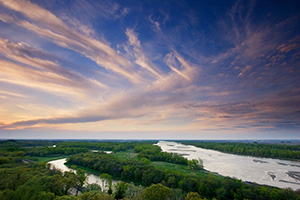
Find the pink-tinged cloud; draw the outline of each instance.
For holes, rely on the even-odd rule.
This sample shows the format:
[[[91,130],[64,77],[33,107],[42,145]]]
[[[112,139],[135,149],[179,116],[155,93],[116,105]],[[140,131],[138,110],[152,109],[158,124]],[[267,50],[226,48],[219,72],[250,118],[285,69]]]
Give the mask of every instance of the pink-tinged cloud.
[[[242,77],[248,72],[251,70],[252,66],[248,65],[246,67],[242,69],[238,76],[241,77]]]

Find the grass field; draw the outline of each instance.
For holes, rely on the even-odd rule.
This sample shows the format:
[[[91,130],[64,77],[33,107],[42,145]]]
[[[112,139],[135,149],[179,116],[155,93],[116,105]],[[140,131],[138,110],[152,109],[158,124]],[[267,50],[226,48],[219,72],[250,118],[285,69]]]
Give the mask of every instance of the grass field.
[[[133,150],[129,150],[127,151],[115,152],[117,153],[113,154],[116,158],[125,159],[137,159],[137,153],[133,153]]]
[[[187,167],[189,166],[184,165],[176,164],[165,162],[155,161],[157,162],[151,162],[151,164],[155,167],[160,168],[158,169],[168,170],[172,172],[177,172],[187,175],[193,175],[199,177],[203,177],[207,175],[208,173],[207,171],[201,170],[192,170]]]

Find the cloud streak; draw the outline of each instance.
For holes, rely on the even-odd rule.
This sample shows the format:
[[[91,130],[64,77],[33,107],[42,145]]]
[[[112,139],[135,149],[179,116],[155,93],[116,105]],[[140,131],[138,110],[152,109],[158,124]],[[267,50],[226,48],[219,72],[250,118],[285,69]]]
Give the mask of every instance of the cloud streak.
[[[108,120],[114,119],[133,118],[137,118],[151,114],[155,113],[157,109],[160,110],[167,106],[178,103],[182,98],[182,94],[176,94],[167,96],[163,96],[160,94],[155,92],[154,88],[142,93],[135,93],[127,94],[121,93],[112,97],[106,101],[96,107],[84,109],[76,112],[72,112],[72,118],[69,114],[63,117],[48,118],[44,118],[31,120],[26,120],[16,121],[12,123],[6,124],[1,125],[0,128],[4,129],[8,129],[20,127],[25,127],[32,126],[38,124],[56,124],[77,123],[92,122]],[[147,97],[151,96],[151,98]]]
[[[142,50],[142,48],[137,36],[133,29],[129,29],[127,28],[125,33],[126,33],[127,36],[129,41],[129,44],[132,46],[135,53],[135,57],[136,57],[135,63],[144,68],[153,74],[156,78],[160,78],[162,76],[155,70],[154,69],[154,65],[145,55]]]
[[[21,13],[41,26],[39,26],[24,20],[19,20],[3,14],[0,18],[3,21],[7,23],[12,23],[16,24],[33,32],[45,38],[50,39],[58,45],[67,48],[71,49],[80,53],[84,55],[94,61],[100,66],[113,71],[123,76],[128,79],[134,83],[138,83],[140,81],[138,76],[132,69],[130,62],[129,62],[121,56],[116,53],[110,46],[104,43],[94,39],[85,36],[75,30],[72,29],[65,23],[50,12],[28,1],[1,1],[2,4],[8,8]]]
[[[0,38],[0,52],[8,58],[20,63],[34,67],[38,71],[50,72],[66,78],[72,80],[72,84],[69,84],[69,86],[73,85],[79,88],[83,88],[96,87],[108,88],[107,86],[95,80],[89,79],[76,72],[71,70],[67,70],[56,63],[52,61],[39,58],[38,56],[51,56],[39,49],[30,47],[25,44],[20,43],[16,44]]]

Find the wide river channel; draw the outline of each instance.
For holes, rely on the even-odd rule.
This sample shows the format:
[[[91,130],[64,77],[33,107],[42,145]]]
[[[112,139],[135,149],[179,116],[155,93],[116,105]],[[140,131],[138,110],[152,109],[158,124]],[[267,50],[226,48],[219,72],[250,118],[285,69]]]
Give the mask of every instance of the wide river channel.
[[[261,158],[246,156],[242,156],[224,153],[217,151],[200,148],[194,146],[181,144],[174,142],[161,141],[156,144],[165,152],[181,154],[188,159],[202,159],[204,168],[209,171],[217,173],[221,175],[239,179],[245,181],[253,182],[264,185],[268,185],[282,188],[286,188],[290,187],[294,190],[300,189],[300,162],[289,161],[276,159]],[[60,159],[58,160],[50,161],[49,163],[56,168],[64,172],[71,170],[65,165],[66,159]],[[101,180],[98,175],[88,174],[88,184],[95,183],[100,184]]]
[[[262,158],[253,157],[247,156],[242,156],[224,153],[217,151],[200,148],[194,146],[188,145],[184,145],[179,143],[163,141],[156,143],[163,151],[171,153],[177,153],[182,155],[186,158],[191,159],[198,159],[200,158],[203,162],[204,169],[208,170],[208,171],[217,173],[221,175],[236,178],[245,181],[253,182],[264,185],[268,185],[277,187],[282,188],[286,188],[290,187],[294,190],[300,189],[300,162],[296,162],[276,159]]]

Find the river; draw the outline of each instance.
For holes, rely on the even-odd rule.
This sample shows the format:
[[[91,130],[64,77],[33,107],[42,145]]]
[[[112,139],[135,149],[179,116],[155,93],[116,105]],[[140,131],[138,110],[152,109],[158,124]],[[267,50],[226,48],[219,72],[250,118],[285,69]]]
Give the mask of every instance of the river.
[[[184,145],[179,143],[173,142],[161,141],[156,144],[165,152],[182,154],[185,158],[192,159],[196,159],[200,158],[203,162],[204,169],[208,170],[208,171],[217,173],[221,175],[239,179],[245,181],[254,182],[259,184],[273,186],[281,188],[286,188],[290,187],[294,190],[300,189],[300,162],[289,161],[276,159],[252,157],[248,156],[243,156],[224,153],[212,150],[204,149],[189,145]]]
[[[63,172],[68,171],[73,171],[77,172],[74,170],[73,170],[65,165],[64,163],[66,163],[66,158],[61,159],[55,160],[49,162],[50,165]],[[99,176],[100,175],[91,174],[87,174],[87,184],[91,184],[95,183],[99,185],[100,187],[101,185],[101,180]],[[112,183],[113,185],[119,181],[117,181],[113,180]]]

